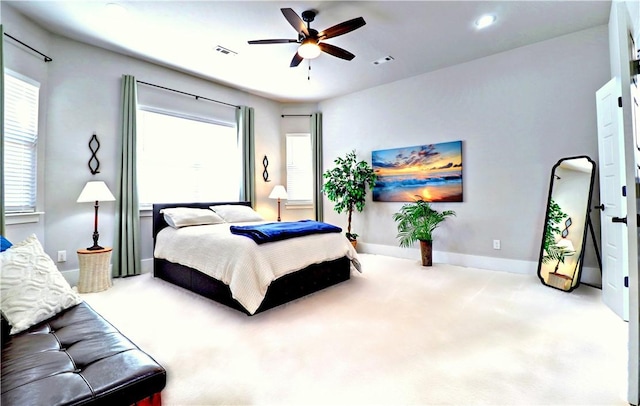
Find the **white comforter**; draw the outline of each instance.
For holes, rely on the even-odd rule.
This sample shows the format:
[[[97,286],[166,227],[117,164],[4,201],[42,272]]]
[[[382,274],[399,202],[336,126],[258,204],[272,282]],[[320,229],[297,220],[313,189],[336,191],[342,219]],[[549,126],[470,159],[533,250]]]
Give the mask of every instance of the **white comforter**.
[[[195,226],[176,229],[169,227],[162,229],[157,235],[154,256],[166,260],[196,269],[228,285],[234,298],[253,315],[264,299],[267,289],[271,282],[281,276],[304,268],[312,264],[340,258],[346,255],[351,261],[351,268],[362,272],[356,251],[342,233],[333,233],[312,235],[258,245],[250,238],[231,234],[229,228],[231,224],[222,224]],[[262,222],[242,223],[242,225],[259,224]]]

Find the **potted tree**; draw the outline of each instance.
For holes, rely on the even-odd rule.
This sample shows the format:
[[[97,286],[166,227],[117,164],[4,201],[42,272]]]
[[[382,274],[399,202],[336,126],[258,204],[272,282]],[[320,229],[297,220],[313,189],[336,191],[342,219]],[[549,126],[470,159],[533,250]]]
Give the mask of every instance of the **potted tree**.
[[[563,219],[568,217],[567,216],[556,201],[551,198],[549,203],[548,216],[543,238],[543,253],[542,262],[547,263],[553,261],[558,261],[564,263],[564,257],[571,255],[567,250],[556,243],[556,236],[560,235],[561,233],[559,226]]]
[[[372,188],[375,183],[376,176],[371,166],[365,161],[357,161],[354,149],[343,157],[339,157],[334,160],[335,168],[327,171],[322,175],[325,180],[322,191],[330,201],[335,202],[334,210],[338,213],[348,212],[348,224],[346,236],[352,243],[354,247],[356,247],[358,235],[351,232],[352,213],[356,210],[361,213],[364,208],[366,201],[366,187]]]
[[[573,273],[568,275],[563,273],[558,272],[560,264],[565,262],[565,258],[575,254],[575,250],[570,240],[565,238],[568,233],[568,229],[571,224],[571,220],[556,201],[551,198],[549,202],[547,221],[544,232],[543,241],[543,250],[542,263],[556,262],[554,270],[549,272],[547,278],[547,284],[565,291],[569,290],[574,277]],[[561,230],[559,226],[563,219],[568,219],[564,222],[566,235]],[[556,241],[557,236],[561,236],[560,241]]]
[[[420,241],[422,261],[423,266],[432,266],[432,246],[433,238],[432,233],[447,217],[456,215],[454,211],[450,210],[439,212],[431,207],[432,206],[417,195],[417,200],[412,203],[405,204],[401,207],[400,211],[394,214],[393,218],[397,223],[398,234],[397,236],[401,247],[410,247],[415,241]]]

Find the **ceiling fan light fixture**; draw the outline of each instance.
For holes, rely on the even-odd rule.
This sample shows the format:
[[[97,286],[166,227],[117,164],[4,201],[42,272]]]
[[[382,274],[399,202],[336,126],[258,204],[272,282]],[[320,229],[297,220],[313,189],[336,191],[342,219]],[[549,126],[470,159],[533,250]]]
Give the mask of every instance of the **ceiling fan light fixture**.
[[[302,58],[307,59],[312,59],[316,58],[320,55],[321,51],[317,43],[317,41],[311,38],[306,38],[302,43],[298,49],[298,53]]]

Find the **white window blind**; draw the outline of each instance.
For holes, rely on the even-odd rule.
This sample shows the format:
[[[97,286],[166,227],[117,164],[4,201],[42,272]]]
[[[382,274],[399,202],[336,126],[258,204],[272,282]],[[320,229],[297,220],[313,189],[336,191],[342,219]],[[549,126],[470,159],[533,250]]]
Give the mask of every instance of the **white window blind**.
[[[297,133],[293,134],[286,134],[286,153],[287,187],[287,204],[310,204],[313,200],[313,169],[311,135],[307,133]]]
[[[139,109],[137,119],[137,158],[139,199],[141,207],[148,208],[153,203],[170,202],[235,201],[239,199],[241,183],[241,153],[238,145],[237,132],[234,125],[214,122],[208,120],[163,112]]]
[[[37,157],[38,125],[39,83],[13,72],[7,70],[4,74],[5,85],[4,94],[5,121],[4,126],[4,173],[5,209],[7,213],[24,213],[35,212],[36,207],[37,181]]]

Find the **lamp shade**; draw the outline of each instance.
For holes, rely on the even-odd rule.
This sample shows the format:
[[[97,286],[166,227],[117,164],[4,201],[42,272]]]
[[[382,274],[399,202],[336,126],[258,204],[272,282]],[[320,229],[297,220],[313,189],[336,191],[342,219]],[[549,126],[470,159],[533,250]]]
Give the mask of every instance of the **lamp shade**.
[[[275,185],[273,189],[269,196],[270,199],[287,199],[288,196],[285,188],[281,185]]]
[[[77,200],[78,203],[84,202],[107,201],[115,201],[115,198],[107,186],[104,181],[89,181],[84,187],[80,195]]]
[[[557,242],[557,246],[563,249],[563,250],[568,253],[572,253],[576,251],[570,239],[562,238]]]

